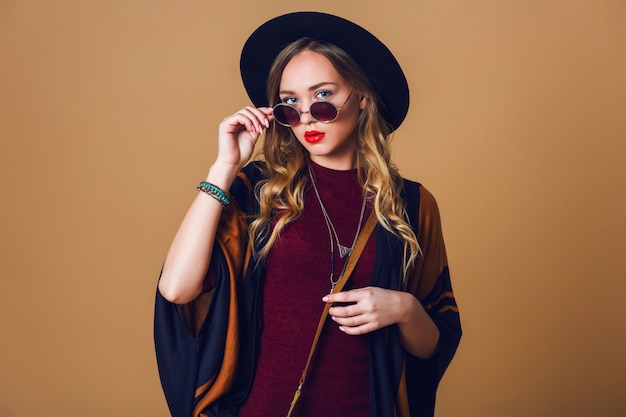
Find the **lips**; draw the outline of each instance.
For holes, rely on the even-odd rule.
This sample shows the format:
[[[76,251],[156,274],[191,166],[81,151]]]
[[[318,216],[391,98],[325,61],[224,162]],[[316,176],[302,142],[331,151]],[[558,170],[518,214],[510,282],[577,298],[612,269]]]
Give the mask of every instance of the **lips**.
[[[316,143],[320,141],[325,137],[325,133],[320,132],[316,131],[307,131],[304,136],[305,140],[309,143]]]

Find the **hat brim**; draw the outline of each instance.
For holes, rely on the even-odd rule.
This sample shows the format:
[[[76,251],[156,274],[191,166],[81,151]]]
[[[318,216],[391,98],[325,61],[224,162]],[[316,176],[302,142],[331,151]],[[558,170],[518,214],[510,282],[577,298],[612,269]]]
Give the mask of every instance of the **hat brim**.
[[[360,26],[345,19],[330,14],[315,12],[296,12],[273,18],[262,25],[252,33],[246,42],[241,53],[240,68],[243,84],[254,105],[260,107],[269,105],[266,89],[270,68],[276,56],[289,44],[304,37],[308,37],[334,44],[352,56],[366,72],[381,101],[381,114],[394,131],[398,128],[406,116],[409,104],[409,90],[406,78],[399,64],[389,49],[372,34]]]

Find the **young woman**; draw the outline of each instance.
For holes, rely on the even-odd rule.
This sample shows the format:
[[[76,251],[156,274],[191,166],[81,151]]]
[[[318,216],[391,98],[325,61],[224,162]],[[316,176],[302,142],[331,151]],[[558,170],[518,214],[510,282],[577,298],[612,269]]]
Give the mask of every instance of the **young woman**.
[[[255,106],[246,106],[223,120],[218,129],[219,153],[170,246],[159,281],[155,320],[155,340],[161,380],[173,416],[415,416],[433,416],[436,388],[458,345],[461,333],[458,311],[451,288],[438,211],[433,197],[422,185],[403,179],[390,160],[389,139],[408,111],[408,87],[403,73],[390,51],[370,33],[351,22],[332,15],[309,12],[284,15],[265,23],[251,35],[241,55],[242,79]],[[261,134],[265,133],[262,160],[249,163]]]

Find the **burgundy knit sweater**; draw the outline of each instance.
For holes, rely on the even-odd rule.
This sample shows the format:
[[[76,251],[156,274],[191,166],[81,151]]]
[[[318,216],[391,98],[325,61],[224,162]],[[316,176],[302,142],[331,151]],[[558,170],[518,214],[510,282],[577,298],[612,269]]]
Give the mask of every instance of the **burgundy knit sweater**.
[[[331,265],[329,233],[315,191],[310,187],[304,194],[305,207],[300,219],[286,227],[267,260],[267,271],[263,297],[263,329],[261,337],[261,348],[257,372],[249,398],[240,411],[240,417],[266,417],[286,415],[304,367],[324,304],[320,299],[331,291],[330,279]],[[299,402],[294,412],[294,417],[312,416],[317,417],[369,416],[369,354],[366,336],[348,336],[328,317]],[[335,227],[341,245],[352,247],[358,225],[363,197],[356,170],[336,171],[313,164],[313,170],[321,199]],[[375,260],[375,241],[372,235],[345,289],[360,288],[368,285]],[[341,259],[334,242],[335,280],[341,271],[347,258]],[[371,210],[369,203],[363,219],[364,224]]]

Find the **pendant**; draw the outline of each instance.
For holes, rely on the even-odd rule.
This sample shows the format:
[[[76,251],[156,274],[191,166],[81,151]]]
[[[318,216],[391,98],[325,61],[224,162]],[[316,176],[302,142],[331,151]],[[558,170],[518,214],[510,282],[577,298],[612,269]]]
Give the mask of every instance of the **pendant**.
[[[330,293],[333,293],[335,287],[339,281],[334,281],[334,274],[335,273],[331,272],[330,277],[331,286]]]
[[[341,259],[350,254],[352,250],[353,249],[342,245],[341,246],[338,242],[338,251]]]

